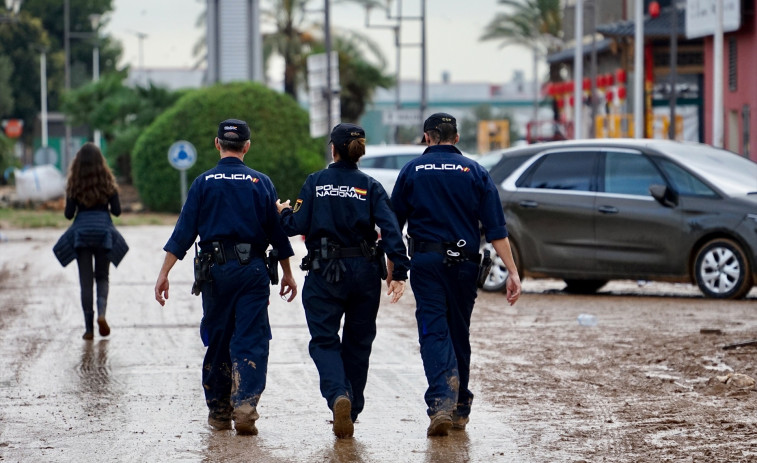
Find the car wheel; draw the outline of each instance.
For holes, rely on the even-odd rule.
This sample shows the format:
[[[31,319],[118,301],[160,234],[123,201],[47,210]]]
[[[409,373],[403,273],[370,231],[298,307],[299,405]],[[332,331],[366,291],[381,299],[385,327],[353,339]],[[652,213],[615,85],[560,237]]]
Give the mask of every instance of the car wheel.
[[[705,244],[696,255],[694,267],[695,280],[699,288],[706,297],[724,299],[741,299],[748,293],[752,286],[751,272],[749,266],[749,262],[740,246],[730,239],[718,238]]]
[[[565,279],[566,286],[564,289],[565,292],[575,294],[592,294],[596,292],[608,282],[608,280],[583,280]]]
[[[483,285],[482,289],[491,292],[496,292],[505,290],[509,273],[504,263],[497,253],[492,244],[487,242],[483,242],[480,251],[482,255],[485,250],[489,250],[491,258],[493,262],[492,267]],[[520,268],[518,261],[517,251],[511,241],[511,248],[516,267]]]

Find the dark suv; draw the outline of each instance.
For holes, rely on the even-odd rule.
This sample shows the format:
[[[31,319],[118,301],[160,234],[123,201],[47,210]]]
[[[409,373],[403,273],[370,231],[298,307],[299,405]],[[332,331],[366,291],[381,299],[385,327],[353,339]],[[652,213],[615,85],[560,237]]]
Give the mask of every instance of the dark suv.
[[[483,156],[480,161],[488,169],[499,190],[516,260],[523,277],[544,277],[565,279],[567,292],[593,293],[611,279],[630,279],[696,283],[706,297],[740,299],[750,291],[757,279],[757,163],[735,154],[706,145],[654,140],[599,139],[546,143]],[[485,289],[500,290],[504,285],[506,271],[499,261],[490,274]]]

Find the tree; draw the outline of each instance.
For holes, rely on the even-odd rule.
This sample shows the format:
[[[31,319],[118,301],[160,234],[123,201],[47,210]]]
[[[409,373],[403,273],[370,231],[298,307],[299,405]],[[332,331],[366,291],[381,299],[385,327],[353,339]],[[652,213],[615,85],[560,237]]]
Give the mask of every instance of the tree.
[[[218,153],[212,146],[219,122],[233,115],[248,122],[252,132],[252,146],[244,160],[247,165],[269,176],[275,185],[280,198],[295,198],[308,174],[323,167],[322,153],[326,141],[310,138],[307,112],[288,96],[274,91],[257,83],[235,82],[190,91],[167,110],[160,114],[139,136],[132,155],[134,183],[145,206],[152,210],[178,212],[181,207],[178,172],[170,166],[166,157],[170,145],[177,140],[188,140],[198,149],[197,163],[186,172],[190,180],[218,163]]]
[[[499,4],[510,7],[512,11],[498,13],[486,26],[480,40],[501,40],[503,46],[516,44],[531,48],[539,47],[541,51],[554,50],[561,40],[562,30],[562,12],[560,6],[560,0],[498,0]]]
[[[366,37],[354,32],[340,34],[334,39],[333,50],[337,52],[339,57],[339,74],[341,91],[340,96],[341,120],[356,123],[360,118],[374,95],[376,88],[389,88],[396,84],[394,77],[383,73],[381,70],[386,68],[386,63],[377,45]],[[379,65],[374,65],[365,59],[366,54],[372,54]],[[321,42],[313,51],[317,53],[323,53],[325,48]]]
[[[0,70],[0,80],[3,74],[10,72],[6,81],[9,85],[11,100],[6,94],[0,107],[0,118],[18,118],[23,120],[26,128],[34,127],[34,122],[40,107],[40,76],[39,49],[49,45],[48,37],[39,19],[33,17],[22,11],[14,20],[4,23],[0,29],[0,56],[6,57],[2,60],[10,63],[9,69]],[[23,139],[31,141],[31,130],[24,130]]]
[[[118,173],[127,183],[131,183],[131,153],[138,137],[161,113],[175,103],[186,91],[173,92],[167,89],[151,84],[147,87],[130,87],[124,84],[129,72],[125,70],[107,74],[98,82],[90,83],[70,92],[64,99],[63,108],[75,124],[83,124],[100,129],[106,142],[106,155]]]

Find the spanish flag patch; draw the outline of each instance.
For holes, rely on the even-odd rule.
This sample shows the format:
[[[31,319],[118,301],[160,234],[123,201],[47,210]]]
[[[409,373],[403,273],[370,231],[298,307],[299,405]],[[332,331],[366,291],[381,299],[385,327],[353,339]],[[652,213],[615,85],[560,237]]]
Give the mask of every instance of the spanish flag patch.
[[[367,194],[367,190],[354,187],[353,188],[354,192],[361,195],[365,195]]]
[[[300,209],[303,202],[303,200],[301,199],[297,199],[293,209],[293,212],[296,213]]]

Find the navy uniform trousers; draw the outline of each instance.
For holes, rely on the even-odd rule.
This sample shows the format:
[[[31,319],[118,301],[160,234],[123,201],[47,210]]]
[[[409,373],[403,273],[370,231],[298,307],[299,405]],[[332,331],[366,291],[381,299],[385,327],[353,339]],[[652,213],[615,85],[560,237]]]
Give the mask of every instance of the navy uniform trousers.
[[[317,271],[310,271],[305,280],[302,297],[311,338],[309,352],[319,372],[321,393],[331,409],[337,396],[347,395],[352,403],[352,418],[354,422],[366,403],[363,394],[366,383],[372,343],[376,335],[376,319],[380,301],[381,285],[378,264],[374,261],[368,261],[363,257],[341,258],[346,268],[339,282],[330,283]],[[341,343],[339,333],[342,316],[345,316]]]
[[[248,265],[240,265],[237,259],[227,255],[227,262],[222,265],[214,264],[211,268],[212,282],[205,282],[202,288],[203,316],[200,328],[202,340],[208,348],[203,363],[202,380],[207,404],[212,415],[219,419],[229,419],[233,409],[247,403],[255,407],[265,387],[271,332],[267,309],[270,295],[270,280],[262,258],[253,258]]]
[[[444,255],[432,252],[416,252],[411,259],[410,280],[416,303],[416,315],[421,355],[429,386],[425,394],[428,416],[440,411],[455,412],[460,416],[468,417],[474,395],[468,390],[471,352],[470,343],[470,321],[477,292],[476,280],[479,266],[471,261],[450,265],[443,263]]]

